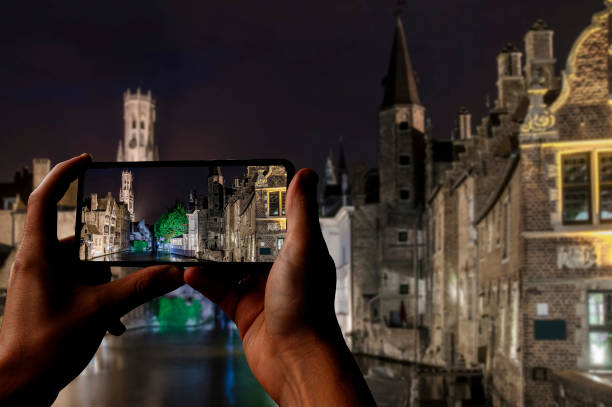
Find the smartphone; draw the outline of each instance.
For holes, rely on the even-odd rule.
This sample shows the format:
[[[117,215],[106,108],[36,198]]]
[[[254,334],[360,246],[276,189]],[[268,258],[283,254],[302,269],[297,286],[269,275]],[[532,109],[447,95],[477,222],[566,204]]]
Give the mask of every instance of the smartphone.
[[[295,172],[294,167],[287,159],[255,159],[249,160],[174,161],[140,162],[92,162],[79,178],[77,213],[75,236],[79,236],[78,257],[81,262],[121,266],[144,266],[158,264],[177,263],[185,266],[196,265],[220,265],[255,264],[270,268],[285,240],[287,225],[285,209],[287,188]]]

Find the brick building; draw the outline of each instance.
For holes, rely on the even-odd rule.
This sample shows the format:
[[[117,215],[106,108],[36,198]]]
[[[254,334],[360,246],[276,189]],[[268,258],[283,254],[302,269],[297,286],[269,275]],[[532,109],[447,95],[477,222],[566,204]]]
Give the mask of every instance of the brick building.
[[[285,202],[287,187],[287,173],[285,168],[281,166],[248,166],[244,179],[235,179],[233,187],[226,195],[227,202],[224,208],[224,218],[225,232],[223,249],[225,261],[273,262],[284,241],[286,230]]]
[[[399,19],[379,120],[379,169],[368,178],[360,166],[350,172],[352,206],[345,206],[350,221],[349,236],[337,239],[332,232],[341,230],[332,210],[320,221],[339,275],[343,266],[337,240],[350,245],[351,298],[350,331],[345,333],[354,352],[419,362],[449,371],[460,369],[482,370],[486,390],[495,405],[608,405],[610,392],[597,395],[591,390],[610,382],[593,372],[612,368],[612,225],[612,70],[609,51],[612,47],[612,2],[606,1],[606,10],[594,14],[592,22],[574,42],[564,71],[558,74],[553,49],[554,32],[542,21],[537,21],[524,36],[524,53],[509,43],[497,57],[497,98],[474,129],[469,111],[461,108],[452,141],[441,141],[432,139],[412,75],[401,23]],[[377,182],[379,195],[365,198]]]

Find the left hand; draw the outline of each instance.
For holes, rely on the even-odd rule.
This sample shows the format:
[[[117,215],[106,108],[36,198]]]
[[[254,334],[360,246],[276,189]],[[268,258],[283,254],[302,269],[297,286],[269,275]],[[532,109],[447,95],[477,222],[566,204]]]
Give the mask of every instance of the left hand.
[[[183,273],[181,269],[165,265],[145,268],[115,282],[107,282],[110,278],[110,268],[83,269],[78,262],[74,238],[57,241],[57,203],[67,190],[70,184],[85,168],[92,158],[85,154],[56,165],[38,188],[30,195],[23,239],[11,271],[4,319],[0,332],[0,405],[51,405],[59,391],[81,372],[92,358],[107,331],[120,335],[125,328],[118,321],[120,317],[136,307],[183,284]],[[93,280],[103,285],[89,285]]]

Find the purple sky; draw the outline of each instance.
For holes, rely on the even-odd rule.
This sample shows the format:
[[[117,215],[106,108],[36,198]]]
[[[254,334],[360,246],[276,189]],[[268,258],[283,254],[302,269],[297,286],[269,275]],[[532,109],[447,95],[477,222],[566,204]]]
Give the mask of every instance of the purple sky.
[[[3,4],[0,43],[0,180],[9,180],[14,172],[36,157],[50,157],[54,162],[87,151],[98,161],[114,160],[123,129],[122,95],[125,88],[151,89],[158,102],[156,134],[162,160],[272,157],[291,159],[297,167],[311,166],[321,173],[327,152],[343,137],[348,161],[361,160],[376,165],[377,112],[382,96],[381,82],[387,68],[394,27],[394,1],[373,0],[245,1],[185,2],[140,0],[116,2],[9,2]],[[572,43],[589,22],[592,14],[604,8],[602,0],[518,0],[514,1],[456,0],[441,3],[407,2],[403,13],[412,60],[420,79],[420,93],[438,138],[448,138],[457,109],[464,104],[476,115],[475,125],[483,113],[486,94],[495,99],[496,54],[510,41],[523,48],[523,35],[537,18],[544,18],[554,30],[558,68],[562,68]]]
[[[207,189],[208,167],[177,167],[131,168],[124,168],[92,169],[87,171],[83,182],[84,186],[83,198],[87,197],[92,193],[97,193],[99,198],[104,198],[109,191],[118,201],[123,169],[132,171],[133,179],[134,204],[137,221],[145,217],[145,223],[154,224],[160,216],[175,204],[177,199],[186,205],[189,192],[194,189],[203,197],[207,197]],[[221,168],[226,185],[232,185],[232,178],[241,177],[247,172],[245,167],[226,167]]]

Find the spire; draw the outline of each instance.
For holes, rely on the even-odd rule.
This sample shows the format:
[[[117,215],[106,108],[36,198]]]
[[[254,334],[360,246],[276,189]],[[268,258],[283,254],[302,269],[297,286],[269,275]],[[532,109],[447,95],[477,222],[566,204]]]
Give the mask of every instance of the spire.
[[[330,151],[327,159],[325,171],[325,185],[338,185],[335,169],[333,162],[333,150],[330,149]]]
[[[384,99],[381,107],[382,109],[399,104],[412,104],[421,105],[421,101],[418,92],[417,83],[410,56],[408,52],[405,33],[401,17],[398,10],[396,17],[396,29],[387,76],[385,78],[383,82],[384,89]]]

